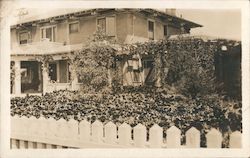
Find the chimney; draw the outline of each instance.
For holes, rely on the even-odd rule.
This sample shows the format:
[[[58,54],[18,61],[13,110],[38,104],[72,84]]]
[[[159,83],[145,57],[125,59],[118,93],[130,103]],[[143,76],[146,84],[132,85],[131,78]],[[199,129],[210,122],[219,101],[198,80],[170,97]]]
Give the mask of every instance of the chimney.
[[[170,8],[172,9],[167,9],[165,10],[166,14],[173,15],[171,16],[176,16],[176,9]]]

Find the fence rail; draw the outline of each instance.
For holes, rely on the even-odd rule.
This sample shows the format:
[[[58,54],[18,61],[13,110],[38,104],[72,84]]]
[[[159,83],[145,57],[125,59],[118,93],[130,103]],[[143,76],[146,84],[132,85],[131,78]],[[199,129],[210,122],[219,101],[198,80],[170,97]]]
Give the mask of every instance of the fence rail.
[[[163,128],[156,124],[155,124],[147,131],[147,129],[143,124],[139,124],[132,128],[129,124],[124,123],[118,126],[111,122],[104,124],[98,120],[91,124],[89,121],[84,120],[79,123],[78,121],[71,119],[67,121],[63,119],[57,120],[52,118],[46,119],[42,117],[38,119],[32,116],[31,118],[14,116],[15,117],[11,117],[11,149],[18,149],[41,148],[57,149],[55,148],[200,148],[200,143],[201,139],[200,135],[200,131],[193,127],[188,130],[185,134],[186,138],[186,144],[181,146],[181,130],[174,126],[170,127],[166,132],[166,139],[163,138]],[[207,148],[222,148],[222,135],[217,129],[211,129],[206,135]],[[230,134],[229,141],[229,148],[241,148],[241,132],[237,131]],[[147,132],[149,133],[149,137],[147,140]]]

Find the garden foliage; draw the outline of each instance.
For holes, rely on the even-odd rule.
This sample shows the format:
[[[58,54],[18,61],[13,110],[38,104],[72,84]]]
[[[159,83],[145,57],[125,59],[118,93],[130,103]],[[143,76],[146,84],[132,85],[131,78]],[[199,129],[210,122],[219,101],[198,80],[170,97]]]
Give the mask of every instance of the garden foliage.
[[[47,118],[51,117],[57,119],[57,120],[61,118],[68,120],[72,118],[79,121],[85,119],[91,122],[99,120],[105,123],[112,121],[118,125],[124,122],[128,123],[133,127],[139,123],[144,124],[148,129],[155,123],[166,129],[173,125],[174,125],[181,129],[183,135],[191,126],[195,127],[201,131],[203,136],[207,131],[213,127],[219,129],[222,133],[226,133],[237,130],[241,130],[241,103],[223,100],[218,99],[218,96],[208,96],[200,98],[190,99],[182,95],[178,95],[171,89],[153,89],[145,91],[145,93],[137,92],[137,90],[131,88],[132,92],[117,94],[96,94],[92,95],[88,94],[82,95],[75,91],[69,91],[65,90],[48,93],[43,96],[27,96],[23,98],[13,98],[11,101],[11,115],[28,116],[26,117],[34,116],[38,118],[42,116]]]

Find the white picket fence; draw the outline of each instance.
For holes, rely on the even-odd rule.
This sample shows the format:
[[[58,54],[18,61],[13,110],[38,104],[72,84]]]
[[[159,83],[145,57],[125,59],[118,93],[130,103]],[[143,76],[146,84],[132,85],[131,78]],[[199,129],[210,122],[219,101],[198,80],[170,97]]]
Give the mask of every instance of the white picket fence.
[[[34,117],[29,117],[31,118],[14,116],[15,117],[11,117],[11,149],[18,149],[41,148],[116,148],[200,148],[200,131],[193,127],[188,130],[185,134],[186,138],[186,144],[181,146],[181,131],[175,125],[166,130],[166,139],[163,138],[163,128],[156,124],[151,127],[148,131],[144,125],[140,124],[132,128],[129,124],[124,123],[117,127],[114,123],[110,122],[104,125],[98,120],[91,124],[88,121],[84,120],[79,123],[78,121],[72,119],[68,121],[64,120],[65,119],[56,120],[52,118],[46,119],[42,117],[38,119]],[[211,129],[206,135],[207,148],[221,148],[222,144],[222,135],[217,129]],[[230,148],[241,148],[241,132],[237,131],[230,134],[230,140],[229,144]],[[149,138],[147,141],[147,131],[149,134]]]

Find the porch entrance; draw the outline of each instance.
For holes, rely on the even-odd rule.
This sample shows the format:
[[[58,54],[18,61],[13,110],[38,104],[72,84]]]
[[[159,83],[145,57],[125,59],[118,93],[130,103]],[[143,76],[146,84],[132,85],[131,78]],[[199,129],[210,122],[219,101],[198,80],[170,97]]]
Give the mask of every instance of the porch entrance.
[[[21,61],[21,93],[42,93],[42,76],[41,63],[40,63],[36,61]]]

